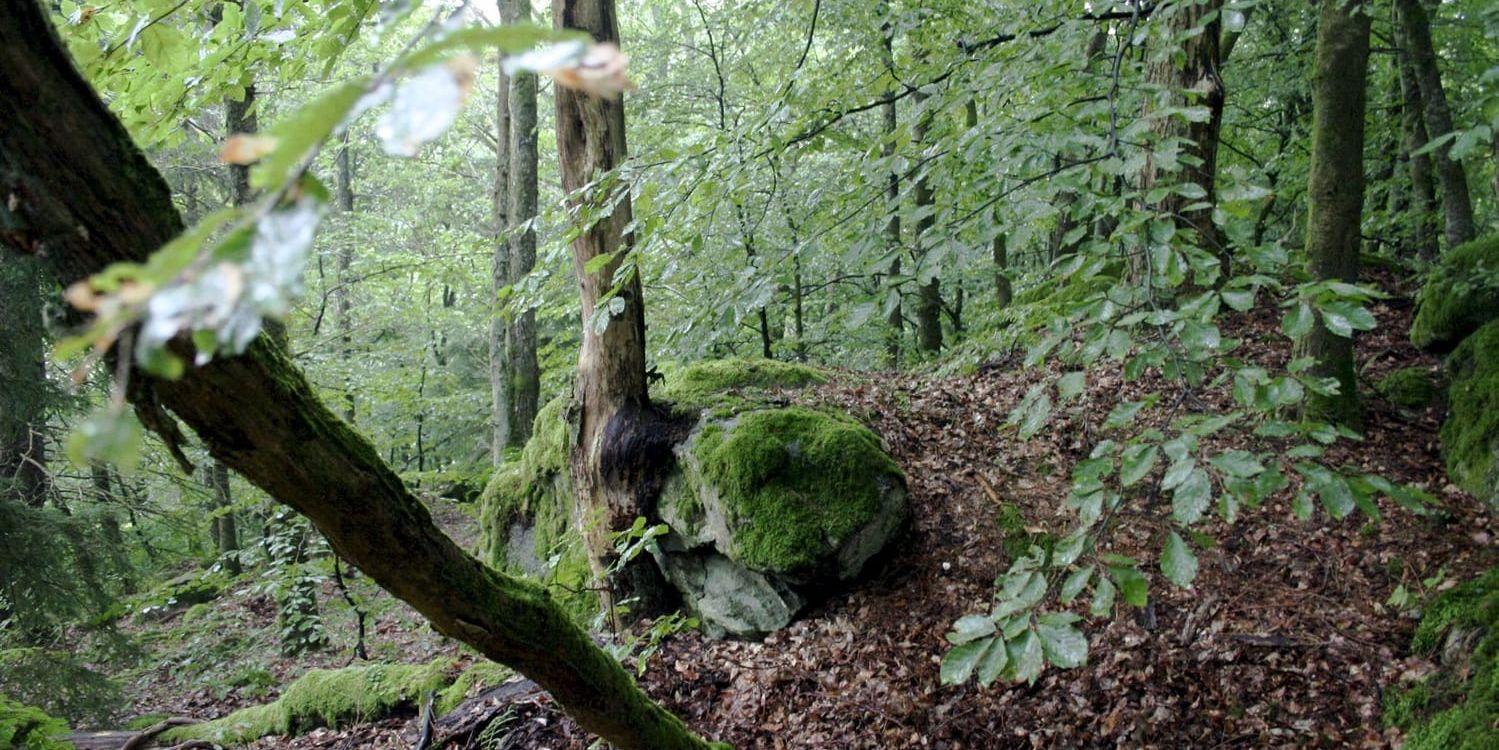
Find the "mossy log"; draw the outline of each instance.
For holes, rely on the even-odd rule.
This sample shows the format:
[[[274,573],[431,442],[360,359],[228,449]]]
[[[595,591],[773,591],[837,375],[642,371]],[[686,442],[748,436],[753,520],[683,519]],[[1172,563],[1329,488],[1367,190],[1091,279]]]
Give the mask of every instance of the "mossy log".
[[[582,726],[622,748],[709,748],[679,720],[649,699],[617,661],[593,643],[540,586],[495,572],[465,552],[435,526],[429,512],[380,458],[374,447],[327,408],[283,350],[261,337],[243,356],[221,359],[170,382],[133,372],[132,398],[154,428],[169,430],[163,406],[198,433],[212,456],[311,520],[341,555],[429,619],[437,630],[471,645],[490,658],[508,664],[546,688]],[[0,184],[1,242],[26,255],[41,257],[60,284],[72,284],[118,261],[141,262],[184,228],[166,184],[72,65],[41,7],[32,0],[0,3]]]

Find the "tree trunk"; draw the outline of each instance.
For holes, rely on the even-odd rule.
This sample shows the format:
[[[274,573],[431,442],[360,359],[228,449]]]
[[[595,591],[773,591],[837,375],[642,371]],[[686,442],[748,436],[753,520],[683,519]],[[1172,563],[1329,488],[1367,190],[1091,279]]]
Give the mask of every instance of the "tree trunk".
[[[213,510],[216,515],[213,523],[214,537],[219,560],[223,563],[225,569],[232,575],[238,575],[241,571],[241,565],[237,554],[240,549],[237,521],[232,511],[228,510],[233,505],[231,492],[229,470],[222,461],[215,461],[212,467],[209,483],[213,498]]]
[[[930,280],[919,287],[916,311],[918,348],[924,352],[935,353],[942,348],[942,327],[941,322],[942,302],[939,276],[935,270],[925,270],[932,275]],[[927,169],[921,169],[913,189],[913,199],[920,215],[915,228],[914,246],[918,259],[930,250],[925,243],[930,242],[929,232],[935,223],[934,206],[934,193],[927,175]],[[929,94],[919,91],[913,95],[913,106],[917,111],[917,121],[913,129],[913,140],[919,146],[926,146],[933,115],[925,110]]]
[[[1415,153],[1428,139],[1419,84],[1407,50],[1398,55],[1402,105],[1401,121],[1403,137],[1402,148],[1406,155],[1406,166],[1411,189],[1411,198],[1407,207],[1411,213],[1409,243],[1419,257],[1429,261],[1437,257],[1439,250],[1439,232],[1436,226],[1438,203],[1430,155]]]
[[[890,286],[889,294],[895,295],[896,302],[887,316],[889,330],[886,348],[888,363],[892,369],[899,369],[901,362],[901,350],[904,333],[904,324],[898,278],[901,272],[902,232],[899,213],[900,197],[899,177],[896,170],[892,168],[887,180],[885,209],[888,217],[885,229],[887,249],[892,258],[889,268]],[[881,105],[883,144],[882,155],[889,160],[895,155],[896,147],[893,136],[898,128],[897,102],[892,99]],[[894,23],[890,15],[892,11],[887,2],[882,4],[882,48],[883,62],[893,76]]]
[[[242,356],[219,359],[169,382],[134,372],[136,402],[145,408],[166,407],[195,430],[212,455],[311,520],[339,553],[430,620],[438,631],[469,644],[490,658],[512,666],[548,690],[584,728],[627,750],[710,747],[640,691],[626,670],[577,626],[540,586],[496,572],[463,551],[435,525],[427,509],[380,459],[374,448],[316,398],[310,385],[278,346],[262,337]],[[70,63],[40,7],[33,2],[0,3],[0,190],[16,198],[4,203],[2,243],[27,255],[41,254],[58,282],[75,283],[117,261],[140,262],[183,229],[166,184]]]
[[[508,218],[512,226],[524,226],[512,239],[509,262],[509,277],[512,283],[518,282],[530,274],[536,262],[537,237],[532,223],[538,212],[538,168],[537,111],[538,79],[535,73],[517,73],[511,83],[510,206]],[[529,439],[539,406],[540,386],[535,309],[528,305],[516,312],[510,326],[509,340],[512,392],[510,427],[512,444],[519,445]],[[508,0],[513,3],[516,21],[530,21],[530,0]]]
[[[1306,241],[1310,275],[1317,280],[1337,279],[1351,283],[1358,282],[1360,230],[1364,183],[1363,166],[1364,128],[1370,21],[1364,1],[1321,0],[1313,89],[1313,138],[1308,197],[1309,207]],[[1313,374],[1338,380],[1339,392],[1328,397],[1309,393],[1304,414],[1309,418],[1356,424],[1359,413],[1352,339],[1332,334],[1318,319],[1303,345],[1305,354],[1317,359]]]
[[[1158,140],[1181,140],[1180,167],[1172,173],[1164,173],[1149,153],[1141,176],[1142,188],[1146,192],[1162,181],[1197,185],[1206,197],[1187,197],[1173,190],[1155,207],[1160,213],[1172,217],[1178,226],[1191,232],[1199,247],[1218,256],[1226,279],[1230,256],[1224,239],[1213,221],[1216,163],[1226,92],[1220,73],[1222,61],[1220,52],[1222,0],[1189,0],[1176,4],[1168,19],[1168,28],[1175,39],[1200,26],[1204,31],[1182,41],[1181,58],[1175,55],[1151,65],[1148,72],[1149,82],[1172,91],[1171,106],[1199,105],[1207,108],[1209,115],[1202,123],[1174,117],[1159,118],[1152,126]],[[1187,208],[1195,204],[1210,204],[1199,208]]]
[[[577,429],[571,444],[570,466],[577,500],[576,521],[585,538],[595,575],[609,584],[602,598],[607,611],[613,613],[612,601],[637,596],[643,613],[661,610],[668,592],[657,568],[645,557],[637,558],[621,575],[605,576],[614,559],[612,535],[643,515],[645,506],[672,460],[671,446],[674,441],[665,415],[651,406],[647,391],[644,308],[639,273],[632,269],[615,284],[615,277],[633,247],[633,236],[625,230],[633,221],[628,188],[606,178],[592,195],[580,191],[622,163],[626,154],[623,101],[592,96],[560,86],[555,92],[557,141],[563,191],[574,208],[606,201],[613,204],[604,217],[582,229],[572,241],[572,259],[581,297],[582,337],[573,409]],[[560,28],[586,31],[598,42],[619,42],[613,0],[553,0],[554,23]],[[608,260],[590,271],[589,263],[602,255]]]
[[[1402,45],[1410,59],[1421,95],[1428,137],[1433,140],[1453,132],[1454,127],[1433,44],[1427,11],[1420,0],[1395,0],[1402,32]],[[1432,152],[1432,160],[1440,187],[1444,218],[1444,233],[1448,249],[1472,240],[1476,235],[1472,204],[1463,165],[1450,157],[1451,144],[1447,143]]]
[[[13,500],[38,508],[46,501],[48,485],[46,446],[43,430],[49,393],[46,383],[45,361],[46,343],[43,323],[42,278],[36,263],[28,258],[16,258],[7,253],[0,259],[5,265],[0,270],[0,358],[0,430],[0,500]],[[0,241],[11,224],[11,216],[0,202]]]
[[[495,239],[491,270],[491,312],[489,338],[490,380],[492,400],[491,458],[494,466],[502,465],[506,448],[512,444],[513,426],[511,422],[513,406],[509,344],[509,324],[499,305],[499,295],[510,283],[509,221],[510,199],[510,134],[511,126],[510,103],[511,79],[500,70],[496,100],[496,166],[492,204]],[[502,22],[511,23],[514,6],[509,2],[501,2]]]
[[[351,270],[353,255],[352,245],[347,241],[337,249],[334,300],[340,359],[345,369],[344,384],[344,418],[351,424],[356,423],[357,405],[352,379],[353,342],[350,287],[354,282]],[[353,188],[353,169],[348,132],[345,130],[337,157],[337,200],[339,210],[346,215],[354,212],[355,196]]]

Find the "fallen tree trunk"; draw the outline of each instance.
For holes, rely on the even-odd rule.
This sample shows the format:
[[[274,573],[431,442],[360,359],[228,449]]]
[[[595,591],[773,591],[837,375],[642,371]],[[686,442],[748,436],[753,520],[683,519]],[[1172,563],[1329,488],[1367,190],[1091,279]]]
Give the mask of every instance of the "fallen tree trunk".
[[[164,407],[192,427],[212,455],[270,494],[309,518],[337,551],[391,593],[412,605],[442,632],[519,671],[550,692],[581,725],[621,748],[662,750],[711,747],[643,693],[619,663],[593,643],[539,585],[497,573],[469,555],[436,527],[427,509],[380,458],[373,446],[328,409],[280,348],[263,336],[242,356],[218,360],[169,382],[134,371],[131,396],[156,429],[163,429]],[[184,228],[166,184],[72,65],[42,9],[32,0],[0,3],[0,242],[43,260],[61,284],[77,282],[117,261],[141,261]]]

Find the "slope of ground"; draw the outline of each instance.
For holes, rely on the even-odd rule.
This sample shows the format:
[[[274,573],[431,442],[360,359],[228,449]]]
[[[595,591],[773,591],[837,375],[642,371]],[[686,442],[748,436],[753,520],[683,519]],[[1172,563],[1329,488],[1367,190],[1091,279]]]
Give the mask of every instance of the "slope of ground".
[[[882,434],[907,473],[913,497],[913,531],[897,552],[856,590],[815,607],[800,622],[762,642],[709,641],[692,632],[671,638],[653,658],[643,681],[650,692],[703,731],[743,748],[772,748],[1299,747],[1393,747],[1400,735],[1382,726],[1380,704],[1384,690],[1430,671],[1433,665],[1408,653],[1415,615],[1384,604],[1398,585],[1412,588],[1441,571],[1443,589],[1496,563],[1491,511],[1446,482],[1436,440],[1442,406],[1406,410],[1372,396],[1372,384],[1394,369],[1438,365],[1407,342],[1410,305],[1399,298],[1375,307],[1379,329],[1360,338],[1360,377],[1368,394],[1364,441],[1339,446],[1334,462],[1421,486],[1442,500],[1440,512],[1418,517],[1391,507],[1379,524],[1357,515],[1335,522],[1319,511],[1310,521],[1296,521],[1285,497],[1243,514],[1237,524],[1209,526],[1217,546],[1200,554],[1202,570],[1192,591],[1179,591],[1153,579],[1151,608],[1087,622],[1093,650],[1085,668],[1047,671],[1032,685],[942,687],[937,676],[945,631],[956,617],[987,608],[995,577],[1006,569],[1005,528],[1014,530],[1016,510],[1029,533],[1064,530],[1071,516],[1062,506],[1072,465],[1086,455],[1108,410],[1154,384],[1124,382],[1117,372],[1094,370],[1084,402],[1023,443],[1002,424],[1030,385],[1057,372],[1024,372],[1016,356],[957,378],[852,375],[796,398],[836,404],[864,417]],[[513,707],[476,748],[587,748],[590,741],[543,697]],[[398,720],[257,743],[256,747],[406,747]],[[1277,364],[1289,355],[1272,310],[1227,326],[1254,359]],[[1166,509],[1149,507],[1111,541],[1112,550],[1154,560],[1150,538]],[[1182,393],[1174,407],[1183,412],[1212,411],[1227,403],[1223,393]],[[431,651],[419,649],[403,662],[429,660]]]

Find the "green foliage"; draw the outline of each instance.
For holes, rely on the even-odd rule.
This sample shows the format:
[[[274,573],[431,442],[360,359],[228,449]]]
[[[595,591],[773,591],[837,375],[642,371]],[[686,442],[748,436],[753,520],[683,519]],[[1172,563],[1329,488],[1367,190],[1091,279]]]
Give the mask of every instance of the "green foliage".
[[[1449,474],[1454,482],[1476,496],[1491,503],[1499,503],[1499,319],[1487,324],[1464,340],[1450,356],[1448,362],[1448,417],[1441,429],[1441,443]]]
[[[1422,367],[1410,367],[1393,371],[1376,382],[1375,387],[1376,391],[1393,404],[1406,408],[1415,409],[1423,408],[1431,404],[1440,397],[1441,391],[1433,373]]]
[[[44,710],[24,705],[0,694],[0,748],[11,748],[15,750],[68,750],[74,746],[63,738],[70,731],[66,722],[48,715]]]
[[[883,483],[900,480],[900,469],[883,450],[877,435],[849,417],[800,407],[746,411],[725,427],[710,423],[699,437],[695,449],[706,482],[721,491],[738,547],[728,551],[729,556],[755,570],[798,572],[819,558],[819,551],[835,545],[869,521],[878,510]]]
[[[668,374],[660,393],[664,398],[692,406],[705,406],[722,401],[727,393],[744,391],[751,395],[770,389],[796,389],[828,382],[826,370],[807,365],[764,359],[727,358],[701,361],[688,365]]]
[[[0,499],[0,608],[8,612],[9,622],[0,621],[0,638],[14,638],[24,642],[36,642],[39,635],[69,619],[90,617],[108,611],[129,563],[120,557],[119,541],[103,532],[99,515],[91,510],[70,515],[53,508],[35,508]]]
[[[112,679],[85,666],[68,653],[34,648],[0,649],[0,694],[10,696],[26,704],[40,707],[50,714],[62,717],[75,724],[107,725],[121,708],[121,689]]]
[[[1453,248],[1443,255],[1428,276],[1417,298],[1418,310],[1411,329],[1411,341],[1419,347],[1441,351],[1451,350],[1467,336],[1486,323],[1499,317],[1499,234]]]
[[[333,670],[312,670],[290,684],[278,699],[272,703],[243,709],[206,723],[175,728],[163,736],[177,742],[195,739],[224,744],[243,744],[268,735],[301,733],[319,727],[335,728],[382,718],[401,708],[418,707],[425,695],[442,690],[448,683],[449,659],[439,659],[424,665],[398,665],[376,664],[354,666]]]
[[[1412,750],[1488,750],[1499,745],[1499,727],[1495,727],[1495,717],[1499,717],[1499,569],[1491,569],[1480,577],[1442,594],[1427,606],[1412,642],[1413,652],[1434,657],[1442,650],[1450,633],[1463,633],[1472,647],[1471,653],[1449,653],[1442,656],[1457,660],[1445,663],[1437,674],[1406,689],[1391,692],[1385,699],[1385,723],[1406,730],[1405,748]]]

